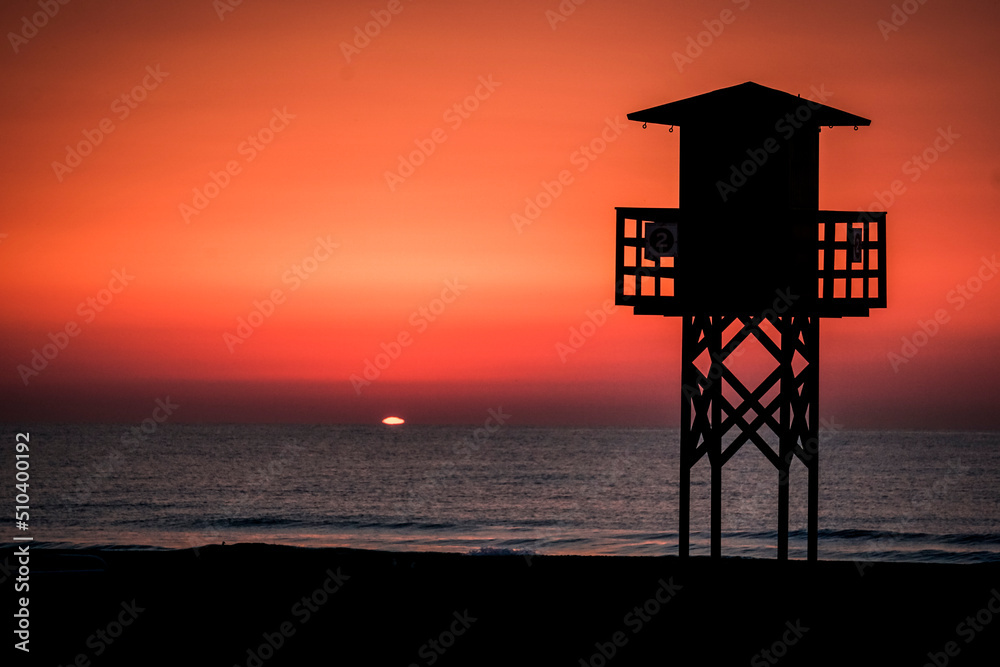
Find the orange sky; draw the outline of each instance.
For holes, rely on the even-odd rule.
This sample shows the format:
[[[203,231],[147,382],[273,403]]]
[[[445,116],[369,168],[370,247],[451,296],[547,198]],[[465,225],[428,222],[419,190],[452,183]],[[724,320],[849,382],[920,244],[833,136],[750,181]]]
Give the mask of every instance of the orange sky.
[[[835,128],[821,133],[821,208],[888,210],[889,308],[866,318],[823,321],[820,411],[847,427],[889,426],[997,428],[1000,387],[1000,282],[984,262],[1000,250],[1000,129],[996,124],[999,8],[993,2],[904,3],[913,14],[894,14],[892,2],[585,2],[563,17],[559,2],[242,2],[199,0],[170,3],[70,2],[44,16],[38,2],[6,2],[0,12],[6,52],[0,55],[3,214],[1,229],[2,420],[143,419],[166,396],[179,405],[173,420],[376,422],[395,412],[415,423],[482,422],[500,405],[514,423],[675,425],[679,414],[680,320],[637,316],[620,307],[573,354],[558,353],[577,328],[614,296],[614,206],[677,206],[678,132],[626,122],[626,113],[750,80],[808,98],[825,89],[829,105],[872,119],[869,129]],[[894,368],[888,357],[939,311],[944,322],[908,362]],[[528,225],[511,219],[555,182],[562,190]],[[24,372],[48,343],[49,357],[37,374]],[[927,149],[936,160],[922,170],[911,161]],[[898,181],[895,202],[877,196]],[[580,152],[594,141],[601,154]],[[260,326],[239,329],[240,317]]]

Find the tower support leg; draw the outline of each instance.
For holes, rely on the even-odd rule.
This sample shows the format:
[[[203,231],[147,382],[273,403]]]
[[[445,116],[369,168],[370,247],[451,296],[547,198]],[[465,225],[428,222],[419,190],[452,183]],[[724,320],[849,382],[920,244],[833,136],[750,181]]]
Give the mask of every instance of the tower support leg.
[[[713,557],[721,557],[721,432],[718,427],[721,411],[718,399],[721,395],[720,368],[716,367],[722,332],[719,316],[684,316],[682,335],[682,366],[681,429],[679,527],[679,555],[688,556],[690,540],[690,470],[706,452],[712,465],[711,502],[711,553]],[[707,376],[697,367],[696,361],[707,350],[712,360]]]
[[[781,391],[779,447],[778,542],[778,559],[787,559],[788,513],[790,471],[793,460],[798,457],[807,468],[807,558],[815,561],[817,556],[818,503],[818,389],[819,367],[819,317],[787,316],[771,320],[781,336]]]
[[[808,364],[807,375],[803,391],[807,404],[807,433],[804,439],[805,447],[804,459],[808,470],[807,529],[807,557],[809,561],[817,561],[818,532],[819,445],[819,317],[808,318],[805,328],[806,353]]]
[[[678,521],[678,551],[680,558],[689,556],[690,534],[690,471],[693,464],[691,459],[698,443],[699,436],[693,427],[694,419],[700,403],[700,387],[698,383],[698,372],[692,363],[699,353],[698,346],[700,333],[698,317],[683,317],[681,382],[682,386],[681,408],[680,453]]]

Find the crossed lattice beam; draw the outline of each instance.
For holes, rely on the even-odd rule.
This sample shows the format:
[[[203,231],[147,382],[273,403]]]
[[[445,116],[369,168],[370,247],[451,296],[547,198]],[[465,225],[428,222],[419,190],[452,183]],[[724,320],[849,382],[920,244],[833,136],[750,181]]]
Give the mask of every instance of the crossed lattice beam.
[[[816,557],[818,482],[818,355],[819,329],[818,318],[794,315],[782,316],[771,312],[765,316],[699,315],[685,317],[682,335],[682,388],[679,543],[680,555],[686,556],[689,549],[690,508],[690,470],[703,457],[707,457],[711,468],[711,552],[714,558],[721,556],[721,469],[747,442],[752,442],[778,471],[778,558],[787,559],[788,511],[788,483],[791,461],[796,457],[806,466],[808,473],[808,558],[814,561]],[[778,364],[755,388],[748,388],[727,363],[731,355],[750,336],[754,336]],[[765,425],[778,436],[778,452],[763,438],[760,432]],[[723,336],[735,321],[741,326],[724,345]],[[710,360],[707,372],[698,367],[698,358],[707,353]],[[738,397],[733,403],[725,397],[722,388],[728,385]],[[723,436],[733,430],[736,437],[723,449]],[[777,334],[777,342],[762,327],[766,320]],[[794,366],[797,354],[802,365],[797,373]],[[765,397],[776,388],[772,397],[765,402]],[[751,409],[756,416],[748,420]]]

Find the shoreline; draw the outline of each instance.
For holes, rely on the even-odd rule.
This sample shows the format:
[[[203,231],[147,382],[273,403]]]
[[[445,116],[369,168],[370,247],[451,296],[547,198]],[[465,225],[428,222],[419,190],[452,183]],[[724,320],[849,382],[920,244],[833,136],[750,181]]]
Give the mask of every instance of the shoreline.
[[[926,664],[938,653],[952,664],[979,664],[1000,652],[1000,563],[961,564],[825,561],[819,562],[663,556],[476,555],[237,544],[178,550],[39,549],[32,553],[32,658],[52,665],[178,663],[255,666],[320,664],[475,665],[488,664],[688,664],[707,659],[709,664],[769,664],[780,652],[781,664]],[[11,558],[12,549],[3,548],[0,559]],[[876,649],[859,653],[871,641]]]
[[[545,556],[610,558],[676,558],[677,546],[672,544],[665,551],[659,542],[656,548],[632,553],[611,551],[583,553],[555,548],[547,543],[540,552],[529,546],[494,546],[488,543],[476,542],[443,546],[438,542],[422,543],[406,539],[395,543],[384,540],[359,540],[360,544],[349,544],[350,540],[315,544],[275,541],[240,540],[240,534],[228,546],[244,544],[259,544],[273,547],[316,551],[351,550],[378,553],[431,553],[480,556],[485,555]],[[822,547],[820,560],[828,562],[852,562],[964,565],[1000,563],[1000,551],[967,548],[951,550],[934,549],[912,544],[902,537],[896,538],[889,545],[884,538],[877,542],[879,549],[859,548],[854,551],[831,549],[832,538],[821,533]],[[194,547],[190,541],[167,544],[53,541],[32,541],[32,548],[52,552],[83,553],[93,551],[130,552],[198,550],[207,546],[223,546],[226,542]],[[723,543],[723,559],[770,560],[777,558],[773,535],[768,537],[769,543],[758,548],[735,549]],[[790,561],[807,561],[804,539],[790,539],[789,556]],[[709,543],[692,543],[691,558],[709,558]]]

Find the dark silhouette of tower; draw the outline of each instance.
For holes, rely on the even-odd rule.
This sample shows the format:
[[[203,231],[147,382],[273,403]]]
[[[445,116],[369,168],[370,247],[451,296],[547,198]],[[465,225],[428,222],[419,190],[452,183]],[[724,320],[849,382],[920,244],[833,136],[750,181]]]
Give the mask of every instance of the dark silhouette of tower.
[[[689,551],[690,470],[705,455],[711,466],[711,556],[721,556],[721,469],[746,442],[755,445],[778,470],[778,559],[788,559],[788,478],[792,461],[797,457],[808,470],[808,559],[817,559],[819,319],[823,317],[868,316],[870,308],[885,308],[885,213],[818,210],[818,137],[822,126],[869,126],[868,119],[751,82],[746,83],[628,114],[629,120],[680,127],[679,208],[617,208],[616,257],[616,304],[632,306],[634,314],[676,316],[683,318],[682,344],[679,553],[685,557]],[[755,337],[778,365],[757,387],[746,387],[729,366],[732,354],[749,335]],[[761,434],[766,427],[777,436],[777,452]]]

